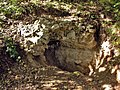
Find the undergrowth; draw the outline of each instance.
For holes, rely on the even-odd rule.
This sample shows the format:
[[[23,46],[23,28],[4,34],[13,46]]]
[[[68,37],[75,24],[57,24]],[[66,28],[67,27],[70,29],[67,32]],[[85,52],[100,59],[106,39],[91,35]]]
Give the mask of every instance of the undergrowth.
[[[19,53],[18,52],[16,48],[17,48],[15,45],[15,44],[12,39],[13,38],[6,38],[5,41],[6,51],[12,59],[16,60],[17,62],[20,58]]]

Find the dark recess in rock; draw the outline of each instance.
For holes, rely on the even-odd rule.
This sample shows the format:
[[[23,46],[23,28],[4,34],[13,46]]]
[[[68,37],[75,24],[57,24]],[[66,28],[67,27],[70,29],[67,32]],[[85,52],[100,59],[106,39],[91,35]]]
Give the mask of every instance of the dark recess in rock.
[[[58,40],[50,40],[48,43],[48,49],[45,49],[45,53],[44,53],[47,61],[49,65],[57,65],[59,63],[55,60],[57,60],[55,57],[55,50],[57,50],[60,46],[60,41]]]

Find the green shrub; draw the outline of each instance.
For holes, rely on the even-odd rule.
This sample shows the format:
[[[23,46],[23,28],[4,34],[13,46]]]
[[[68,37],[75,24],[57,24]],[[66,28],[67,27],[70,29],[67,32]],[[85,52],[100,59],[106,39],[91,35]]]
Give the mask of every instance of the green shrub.
[[[16,19],[20,18],[23,12],[24,12],[24,8],[21,6],[19,4],[17,0],[9,0],[11,1],[3,2],[1,0],[0,5],[0,13],[1,13],[7,17],[10,18]]]
[[[13,38],[6,38],[5,41],[6,48],[6,52],[10,55],[10,57],[16,60],[19,60],[20,58],[19,53],[18,53],[15,45],[12,39]]]
[[[112,16],[115,21],[119,21],[120,19],[120,0],[99,0],[100,4],[104,7],[104,12],[108,13],[107,14],[111,15],[111,18]]]

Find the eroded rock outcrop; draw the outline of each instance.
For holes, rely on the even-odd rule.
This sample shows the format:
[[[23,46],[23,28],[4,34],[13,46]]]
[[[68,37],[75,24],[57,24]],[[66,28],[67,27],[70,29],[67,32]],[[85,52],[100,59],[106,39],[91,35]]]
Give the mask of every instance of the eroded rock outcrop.
[[[14,39],[15,40],[20,43],[21,48],[25,50],[26,52],[26,59],[34,66],[39,66],[37,65],[42,64],[47,65],[45,64],[53,65],[57,66],[65,70],[72,71],[80,71],[83,73],[88,73],[89,71],[88,65],[90,64],[94,65],[95,63],[95,53],[97,49],[99,40],[99,35],[100,25],[98,21],[96,20],[90,21],[92,20],[86,22],[86,20],[77,18],[79,19],[76,20],[72,19],[73,18],[67,20],[67,19],[60,20],[58,19],[57,21],[54,19],[39,18],[39,20],[36,20],[34,23],[30,24],[24,24],[21,22],[17,25],[12,27],[8,30],[14,31],[13,34],[15,35],[11,35]],[[14,34],[15,31],[18,34]]]
[[[21,23],[17,26],[17,30],[19,34],[21,39],[19,39],[21,44],[21,48],[22,46],[26,52],[27,58],[30,63],[35,66],[37,66],[39,61],[39,64],[45,64],[54,65],[59,67],[65,70],[72,71],[80,71],[84,73],[89,72],[88,64],[94,64],[95,56],[94,58],[97,45],[96,36],[97,38],[100,37],[96,35],[97,30],[96,30],[99,26],[98,27],[98,22],[94,21],[90,24],[85,24],[85,21],[76,20],[75,22],[74,20],[68,21],[55,21],[48,19],[40,18],[39,20],[35,21],[35,23],[27,25],[25,25]]]

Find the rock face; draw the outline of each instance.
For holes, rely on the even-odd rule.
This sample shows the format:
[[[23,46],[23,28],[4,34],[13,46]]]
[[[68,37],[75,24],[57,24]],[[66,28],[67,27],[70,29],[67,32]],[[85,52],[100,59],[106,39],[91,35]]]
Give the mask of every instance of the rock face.
[[[61,68],[65,70],[73,71],[78,70],[76,71],[80,71],[84,73],[89,72],[89,70],[88,65],[93,63],[94,59],[95,61],[94,57],[96,42],[94,37],[94,33],[87,33],[90,35],[86,36],[83,36],[83,38],[79,37],[81,36],[76,36],[76,32],[72,31],[71,31],[66,35],[68,36],[63,38],[65,39],[59,40],[53,40],[49,41],[48,45],[48,49],[46,49],[45,56],[46,56],[46,60],[52,65],[56,65]],[[52,44],[49,44],[50,43]]]
[[[95,36],[96,32],[95,28],[91,29],[92,26],[93,28],[93,25],[89,26],[88,25],[86,30],[84,30],[84,26],[82,26],[70,28],[69,24],[68,26],[69,28],[65,29],[63,27],[62,31],[60,28],[55,29],[52,33],[53,36],[49,36],[48,48],[45,49],[45,53],[46,61],[51,65],[55,65],[65,70],[72,71],[79,71],[83,73],[88,73],[89,71],[88,65],[91,64],[95,64],[95,54],[97,43],[95,39]],[[64,26],[66,26],[65,24]],[[44,35],[43,36],[44,38]]]
[[[26,51],[27,59],[33,66],[38,66],[39,64],[43,64],[54,65],[59,67],[65,70],[72,71],[80,71],[83,73],[88,73],[89,71],[88,65],[91,64],[95,64],[95,54],[97,45],[96,38],[99,38],[97,31],[99,26],[98,27],[98,22],[94,20],[94,21],[87,23],[86,24],[85,20],[81,20],[61,21],[63,20],[57,21],[49,19],[41,18],[40,19],[36,21],[32,24],[25,25],[21,23],[18,26],[17,24],[16,30],[19,35],[18,37],[18,34],[16,38],[14,35],[15,40],[19,38],[18,42],[19,41],[21,45],[21,49],[22,48]]]
[[[82,48],[83,49],[71,48],[62,46],[57,49],[50,49],[46,50],[46,51],[45,55],[47,60],[48,60],[51,65],[56,65],[61,68],[65,70],[72,71],[80,71],[84,73],[87,73],[89,71],[88,67],[89,63],[90,65],[91,63],[94,58],[94,52],[91,50],[90,49],[86,49]]]

